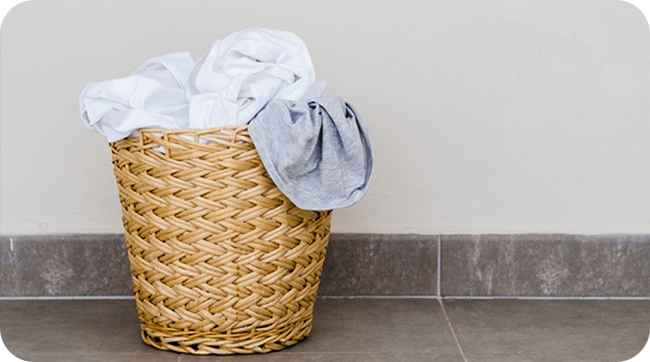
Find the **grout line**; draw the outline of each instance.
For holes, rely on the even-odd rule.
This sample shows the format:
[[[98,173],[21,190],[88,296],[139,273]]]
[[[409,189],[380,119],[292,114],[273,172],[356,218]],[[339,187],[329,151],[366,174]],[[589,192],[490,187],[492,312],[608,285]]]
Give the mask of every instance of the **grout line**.
[[[282,355],[287,356],[328,356],[367,356],[386,355],[387,352],[382,352],[368,351],[364,352],[350,351],[346,352],[332,351],[303,351],[295,352],[297,351],[292,351],[288,348],[282,349]],[[424,356],[429,356],[431,351],[436,348],[434,347],[429,349],[421,351],[408,352],[408,354]]]
[[[435,295],[324,295],[322,296],[318,296],[318,298],[323,299],[439,299],[439,297]]]
[[[650,296],[640,296],[636,297],[632,296],[539,296],[449,296],[427,295],[324,295],[317,298],[322,299],[431,299],[454,300],[546,300],[550,301],[559,300],[590,300],[637,301],[650,301]],[[43,300],[41,301],[54,300],[134,300],[135,296],[0,296],[0,301]]]
[[[51,300],[133,300],[136,298],[133,296],[0,296],[0,301],[6,300],[7,301],[35,300],[40,300],[44,301]]]
[[[468,362],[468,360],[465,354],[452,324],[449,318],[443,303],[442,299],[438,299],[440,306],[446,321],[451,331],[455,341],[458,349],[464,362]]]
[[[628,300],[639,300],[643,301],[650,300],[650,296],[641,296],[637,297],[623,296],[611,296],[607,297],[599,296],[448,296],[426,295],[324,295],[317,298],[326,299],[432,299],[455,300],[550,300],[548,301],[557,300],[619,300],[623,301]]]
[[[441,295],[441,236],[442,235],[438,234],[438,243],[437,264],[437,296],[440,297]]]
[[[548,301],[556,300],[609,300],[632,301],[636,300],[645,301],[650,300],[650,296],[637,296],[639,297],[631,296],[444,296],[440,299],[451,300],[550,300]]]

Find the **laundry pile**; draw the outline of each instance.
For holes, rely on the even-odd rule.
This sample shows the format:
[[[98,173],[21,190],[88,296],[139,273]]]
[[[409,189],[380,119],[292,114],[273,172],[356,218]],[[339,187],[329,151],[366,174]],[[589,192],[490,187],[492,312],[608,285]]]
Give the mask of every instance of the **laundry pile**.
[[[350,206],[360,200],[368,189],[374,163],[368,131],[354,108],[338,96],[325,94],[326,82],[316,81],[314,68],[306,46],[298,36],[288,31],[259,28],[250,28],[232,34],[214,43],[209,51],[195,63],[188,52],[171,53],[148,60],[128,77],[87,84],[80,97],[81,116],[86,127],[105,136],[109,142],[137,136],[140,128],[202,129],[249,124],[249,133],[269,174],[280,190],[301,209],[323,210]]]

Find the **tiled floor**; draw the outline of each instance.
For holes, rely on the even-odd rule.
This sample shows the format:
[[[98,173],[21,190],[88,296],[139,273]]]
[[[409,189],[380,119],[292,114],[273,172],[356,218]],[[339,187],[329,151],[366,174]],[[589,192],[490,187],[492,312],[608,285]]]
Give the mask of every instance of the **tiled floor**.
[[[183,355],[155,350],[140,341],[134,300],[36,301],[0,301],[0,333],[5,344],[16,356],[29,361],[68,362],[120,362],[255,361],[328,361],[345,362],[352,361],[407,362],[412,361],[487,362],[564,361],[615,362],[630,359],[644,347],[650,331],[650,301],[560,301],[538,300],[449,300],[423,299],[334,299],[324,298],[317,301],[313,331],[310,337],[293,347],[266,355],[223,357],[212,356],[202,357]]]

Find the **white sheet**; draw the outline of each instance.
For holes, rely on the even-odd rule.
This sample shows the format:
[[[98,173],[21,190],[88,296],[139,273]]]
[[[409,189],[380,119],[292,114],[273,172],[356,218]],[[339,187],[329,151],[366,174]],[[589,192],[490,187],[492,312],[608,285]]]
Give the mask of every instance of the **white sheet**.
[[[187,92],[190,103],[190,128],[206,128],[247,123],[272,99],[300,100],[315,84],[315,73],[311,59],[305,44],[297,35],[287,31],[259,28],[251,28],[236,32],[215,43],[207,54],[198,61],[188,81]]]
[[[179,52],[156,57],[146,62],[141,66],[130,76],[123,78],[100,82],[92,82],[87,84],[80,95],[80,109],[83,122],[88,128],[104,135],[110,143],[133,135],[138,128],[148,128],[157,127],[171,129],[186,128],[189,122],[189,104],[185,96],[185,88],[186,82],[194,66],[194,62],[188,52]]]
[[[89,83],[82,92],[80,98],[80,110],[84,124],[89,128],[106,136],[109,142],[137,135],[137,128],[164,128],[168,129],[189,128],[203,129],[222,126],[246,124],[272,99],[282,99],[295,101],[306,98],[311,99],[317,98],[325,92],[326,82],[316,82],[314,68],[305,44],[297,35],[287,31],[259,28],[250,28],[232,34],[213,44],[210,50],[195,64],[188,52],[172,53],[154,58],[146,62],[128,77],[100,82]]]

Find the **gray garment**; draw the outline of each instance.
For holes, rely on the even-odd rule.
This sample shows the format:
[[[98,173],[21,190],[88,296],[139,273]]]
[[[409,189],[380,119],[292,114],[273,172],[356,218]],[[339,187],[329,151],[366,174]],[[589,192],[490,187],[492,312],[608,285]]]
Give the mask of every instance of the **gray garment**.
[[[326,95],[309,102],[305,101],[272,100],[250,123],[249,132],[263,163],[272,179],[281,191],[298,207],[307,210],[326,210],[351,206],[362,198],[369,185],[374,163],[370,139],[366,128],[352,106],[337,96]]]

